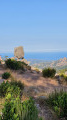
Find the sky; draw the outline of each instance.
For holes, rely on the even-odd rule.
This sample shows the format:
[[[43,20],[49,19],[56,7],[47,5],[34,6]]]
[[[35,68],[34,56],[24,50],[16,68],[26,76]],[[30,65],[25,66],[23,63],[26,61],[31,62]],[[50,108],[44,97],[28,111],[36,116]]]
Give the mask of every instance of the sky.
[[[19,46],[23,46],[25,52],[39,52],[62,51],[67,51],[67,0],[0,0],[0,53],[13,52],[15,47]]]

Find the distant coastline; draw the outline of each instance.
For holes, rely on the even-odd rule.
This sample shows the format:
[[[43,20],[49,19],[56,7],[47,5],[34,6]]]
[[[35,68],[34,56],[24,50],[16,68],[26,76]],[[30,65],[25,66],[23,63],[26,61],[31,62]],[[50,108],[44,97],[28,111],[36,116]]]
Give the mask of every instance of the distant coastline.
[[[26,51],[25,55],[25,59],[29,60],[33,59],[38,60],[44,60],[48,61],[46,60],[50,61],[54,60],[52,61],[57,60],[58,60],[65,57],[67,58],[67,52],[38,52],[34,53],[36,52],[27,53]],[[0,55],[4,60],[5,56],[8,56],[9,58],[14,57],[14,54],[12,53],[0,53]]]

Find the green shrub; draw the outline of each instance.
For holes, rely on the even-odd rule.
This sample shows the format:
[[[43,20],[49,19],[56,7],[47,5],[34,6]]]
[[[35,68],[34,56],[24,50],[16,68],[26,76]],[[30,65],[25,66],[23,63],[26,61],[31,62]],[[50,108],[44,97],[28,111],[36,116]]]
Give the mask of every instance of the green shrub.
[[[21,91],[22,90],[24,89],[24,84],[22,83],[20,82],[22,81],[11,81],[10,84],[14,86],[14,85],[19,87]]]
[[[42,72],[43,76],[44,77],[54,77],[56,72],[56,70],[54,69],[49,68],[45,68],[45,70],[44,68]]]
[[[8,72],[4,72],[2,75],[3,80],[4,79],[8,79],[9,78],[11,74]]]
[[[2,120],[42,120],[42,118],[39,118],[38,115],[38,111],[32,98],[30,98],[30,99],[25,101],[22,103],[21,104],[21,99],[18,98],[20,97],[15,98],[11,95],[13,94],[8,93],[8,96],[7,94],[6,99],[2,113],[3,113],[2,116]]]
[[[54,94],[53,92],[51,95],[50,94],[48,99],[47,102],[49,104],[59,117],[62,117],[60,118],[65,117],[67,120],[67,92],[62,91],[58,92],[56,90]]]
[[[19,62],[15,60],[7,59],[5,62],[7,67],[11,69],[16,70],[20,69],[20,63]]]
[[[13,81],[9,82],[5,82],[7,83],[3,82],[0,86],[0,91],[1,89],[3,90],[1,91],[0,92],[2,93],[0,94],[5,96],[6,94],[5,102],[2,112],[1,120],[42,120],[42,118],[39,118],[38,115],[38,111],[36,107],[33,99],[31,97],[30,99],[25,101],[22,103],[21,104],[20,91],[22,90],[23,84],[20,82],[16,81]]]
[[[18,110],[20,109],[20,101],[19,97],[15,98],[9,93],[8,94],[6,97],[6,98],[3,110],[2,111],[2,120],[20,120],[19,117],[18,111],[19,112]]]
[[[3,97],[4,97],[7,92],[8,87],[10,86],[9,82],[4,83],[6,82],[4,82],[0,84],[0,96]]]
[[[21,69],[24,70],[24,68],[27,68],[27,64],[23,62],[10,59],[7,59],[5,62],[5,63],[8,69],[9,68],[13,70],[17,70]]]
[[[22,120],[42,120],[42,118],[39,118],[38,115],[38,111],[36,107],[33,99],[31,97],[30,99],[23,102],[22,105],[22,113],[21,111],[22,115],[21,113],[20,118]]]
[[[30,99],[23,102],[22,108],[25,113],[24,120],[37,120],[38,118],[38,112],[34,102],[32,98],[30,98]]]
[[[20,99],[21,94],[21,91],[19,87],[14,85],[10,85],[7,90],[6,95],[9,93],[13,96],[11,97],[17,98],[18,95]]]
[[[13,95],[14,94],[17,94],[18,96],[18,92],[21,96],[22,94],[23,91],[22,91],[24,88],[24,84],[19,81],[14,81],[8,82],[8,80],[5,84],[5,82],[1,83],[0,88],[0,96],[3,97],[7,94],[8,91],[11,91]],[[20,90],[20,94],[19,92]]]
[[[21,97],[23,92],[24,86],[23,82],[22,84],[21,81],[11,81],[10,85],[11,84],[12,87],[13,85],[13,88],[18,87],[20,90],[20,95]],[[14,89],[14,91],[15,91],[15,90]],[[18,94],[18,91],[17,92]]]

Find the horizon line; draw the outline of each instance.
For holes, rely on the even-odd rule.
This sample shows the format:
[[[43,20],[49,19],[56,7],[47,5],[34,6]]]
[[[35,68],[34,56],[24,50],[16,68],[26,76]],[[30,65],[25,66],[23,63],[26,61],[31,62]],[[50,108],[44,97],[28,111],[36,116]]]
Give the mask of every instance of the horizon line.
[[[67,52],[67,51],[26,51],[23,53],[40,53],[51,52]],[[4,52],[0,52],[0,54],[5,53],[14,53],[14,51],[12,52],[13,51],[7,52],[8,51]]]

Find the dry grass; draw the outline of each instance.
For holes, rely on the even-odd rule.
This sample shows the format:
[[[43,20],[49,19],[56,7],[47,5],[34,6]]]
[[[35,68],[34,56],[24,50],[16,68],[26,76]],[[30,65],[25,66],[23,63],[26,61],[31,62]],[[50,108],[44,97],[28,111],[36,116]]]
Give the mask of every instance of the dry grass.
[[[25,96],[36,96],[45,95],[46,96],[50,93],[56,90],[60,90],[63,89],[67,90],[67,86],[60,85],[56,79],[48,78],[46,78],[42,77],[41,72],[40,74],[34,73],[29,72],[31,71],[27,71],[24,73],[20,73],[20,71],[10,71],[11,75],[11,80],[15,80],[20,81],[23,83],[24,83],[25,87],[25,91],[24,92],[26,93],[23,93],[27,95]]]
[[[56,90],[60,90],[63,89],[67,90],[67,86],[63,85],[65,86],[59,84],[57,80],[55,79],[50,78],[46,78],[42,77],[42,74],[40,73],[38,74],[35,70],[34,74],[32,71],[32,73],[29,71],[27,71],[23,73],[19,70],[20,71],[16,70],[18,71],[9,70],[11,69],[6,69],[5,71],[10,72],[11,76],[12,77],[8,79],[10,80],[14,80],[21,81],[23,84],[24,82],[25,87],[25,91],[24,92],[26,93],[23,93],[27,95],[25,96],[41,96],[39,95],[43,96],[41,95],[45,96],[44,95],[46,96],[50,93]],[[0,73],[1,75],[4,71],[3,68],[1,71],[0,69]]]

